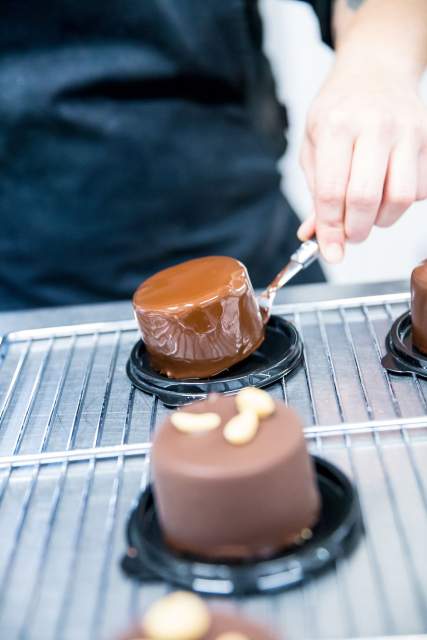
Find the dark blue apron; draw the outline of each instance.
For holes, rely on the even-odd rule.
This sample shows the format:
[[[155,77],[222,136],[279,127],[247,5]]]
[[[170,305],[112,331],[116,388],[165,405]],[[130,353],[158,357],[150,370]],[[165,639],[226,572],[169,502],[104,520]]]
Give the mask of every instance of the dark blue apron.
[[[113,0],[77,2],[73,0],[0,0],[0,309],[128,298],[142,279],[162,267],[193,257],[210,254],[229,254],[245,262],[256,286],[262,286],[276,273],[296,244],[297,219],[280,193],[277,159],[283,150],[283,114],[276,101],[270,71],[260,49],[260,22],[252,0]],[[313,280],[322,278],[320,269],[312,268],[307,275]]]

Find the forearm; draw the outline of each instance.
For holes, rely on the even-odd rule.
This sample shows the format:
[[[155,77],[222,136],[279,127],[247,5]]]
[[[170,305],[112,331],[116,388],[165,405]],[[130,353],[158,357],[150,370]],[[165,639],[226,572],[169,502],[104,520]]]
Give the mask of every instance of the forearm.
[[[336,0],[334,15],[334,31],[337,54],[336,67],[343,67],[348,72],[366,72],[373,66],[377,67],[392,68],[394,72],[417,80],[427,65],[427,0]]]

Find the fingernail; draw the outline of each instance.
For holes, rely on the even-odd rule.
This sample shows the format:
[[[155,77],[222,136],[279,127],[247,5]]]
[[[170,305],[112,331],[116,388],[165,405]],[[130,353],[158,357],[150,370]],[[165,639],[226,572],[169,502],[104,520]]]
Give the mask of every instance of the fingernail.
[[[324,258],[331,263],[336,263],[340,262],[343,258],[344,253],[341,245],[337,243],[333,243],[326,246],[323,251]]]
[[[304,241],[307,240],[307,222],[303,222],[300,226],[297,231],[297,236],[300,241]]]

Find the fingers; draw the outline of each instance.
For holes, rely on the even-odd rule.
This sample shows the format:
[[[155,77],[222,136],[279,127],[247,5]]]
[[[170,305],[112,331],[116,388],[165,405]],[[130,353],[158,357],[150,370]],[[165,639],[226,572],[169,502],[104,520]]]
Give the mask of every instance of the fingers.
[[[314,190],[314,156],[313,147],[306,134],[303,142],[300,155],[300,164],[304,172],[309,189],[312,195]],[[297,232],[298,239],[302,242],[311,238],[315,232],[315,216],[313,214],[301,224]]]
[[[384,184],[387,172],[389,156],[389,146],[383,143],[380,139],[368,134],[363,134],[356,142],[352,160],[351,173],[346,196],[345,227],[345,234],[347,239],[353,242],[361,242],[367,238],[377,218],[383,196]]]
[[[398,218],[407,210],[416,199],[417,195],[419,154],[419,150],[418,146],[413,139],[409,138],[400,142],[396,148],[392,151],[390,158],[388,172],[383,197],[383,201],[377,216],[375,224],[380,227],[387,227],[395,223]]]
[[[343,258],[345,241],[360,242],[366,239],[374,225],[383,227],[392,225],[411,205],[415,200],[427,199],[427,129],[423,126],[414,127],[382,118],[367,118],[363,127],[353,128],[344,126],[338,117],[330,118],[324,117],[315,121],[316,126],[308,127],[301,155],[301,162],[313,196],[315,216],[303,222],[298,232],[299,240],[305,240],[316,234],[323,257],[330,262],[338,262]]]
[[[315,153],[315,177],[314,202],[316,218],[316,234],[322,254],[326,260],[332,263],[338,262],[343,258],[345,241],[344,220],[345,201],[351,163],[353,142],[351,138],[343,134],[336,136],[328,134],[321,137],[317,143]]]
[[[300,241],[303,242],[310,239],[314,235],[316,227],[316,219],[314,214],[313,214],[303,222],[300,226],[297,232],[297,236]]]
[[[314,155],[313,148],[306,135],[302,145],[300,157],[300,164],[304,172],[305,177],[310,191],[313,195],[314,189]]]

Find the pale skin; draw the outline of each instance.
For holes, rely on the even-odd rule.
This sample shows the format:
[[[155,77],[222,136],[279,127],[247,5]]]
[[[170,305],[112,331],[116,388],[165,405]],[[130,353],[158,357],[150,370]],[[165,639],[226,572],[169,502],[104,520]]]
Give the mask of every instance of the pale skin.
[[[314,214],[300,226],[298,236],[303,241],[316,234],[324,259],[332,263],[341,262],[347,242],[361,242],[366,239],[374,226],[387,227],[395,223],[415,201],[427,199],[427,109],[419,95],[419,81],[427,62],[427,0],[336,0],[334,15],[334,30],[336,50],[335,64],[309,111],[301,154],[301,163],[312,195]]]

